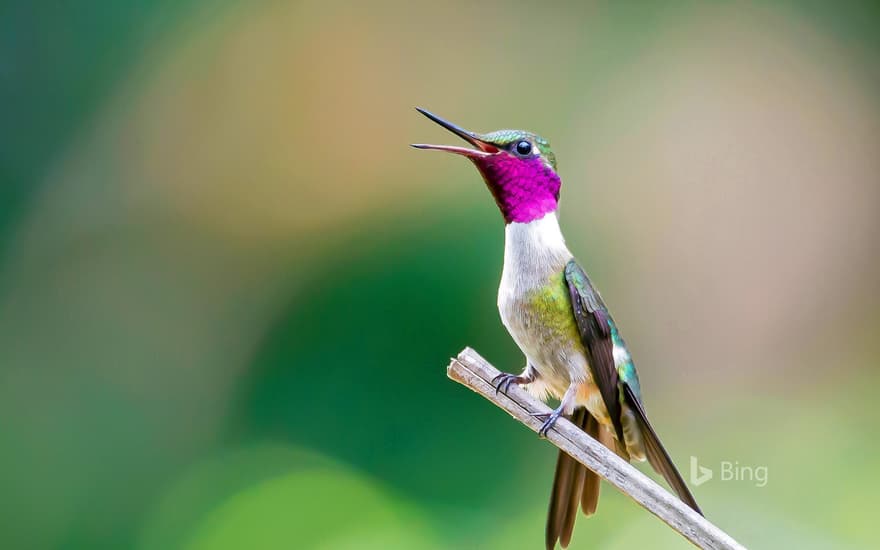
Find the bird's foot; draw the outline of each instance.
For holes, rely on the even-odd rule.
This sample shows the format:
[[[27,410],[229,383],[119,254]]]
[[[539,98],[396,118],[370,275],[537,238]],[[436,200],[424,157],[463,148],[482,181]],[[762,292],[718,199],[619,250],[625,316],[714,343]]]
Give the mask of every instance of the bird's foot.
[[[525,384],[531,382],[527,378],[519,375],[515,375],[507,373],[502,373],[492,379],[491,384],[495,386],[496,394],[500,391],[504,391],[506,393],[509,387],[513,384]]]
[[[558,419],[563,416],[563,407],[561,406],[550,413],[530,413],[533,417],[544,420],[544,422],[538,432],[539,437],[545,438],[550,429],[553,427]]]

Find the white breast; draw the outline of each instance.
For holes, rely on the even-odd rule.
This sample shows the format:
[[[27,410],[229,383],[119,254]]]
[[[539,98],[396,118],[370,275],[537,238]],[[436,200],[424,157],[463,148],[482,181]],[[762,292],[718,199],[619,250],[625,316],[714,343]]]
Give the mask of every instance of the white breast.
[[[550,212],[540,219],[527,223],[510,223],[505,228],[505,241],[504,264],[499,294],[499,308],[503,299],[511,295],[521,294],[545,285],[548,277],[562,270],[572,256],[566,245],[560,229],[556,212]]]
[[[572,256],[565,244],[555,213],[549,213],[542,218],[528,223],[511,223],[506,226],[504,264],[498,297],[498,308],[504,325],[528,360],[540,374],[539,383],[535,384],[536,395],[544,389],[559,398],[569,385],[573,373],[581,373],[574,378],[583,378],[586,374],[586,361],[580,343],[562,335],[541,323],[541,316],[531,301],[535,294],[548,286],[552,277],[559,276]]]

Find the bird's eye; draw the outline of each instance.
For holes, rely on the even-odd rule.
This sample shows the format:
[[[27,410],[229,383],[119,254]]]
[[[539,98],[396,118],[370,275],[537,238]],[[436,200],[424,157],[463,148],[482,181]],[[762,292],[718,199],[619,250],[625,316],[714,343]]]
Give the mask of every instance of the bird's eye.
[[[521,156],[525,156],[530,154],[532,150],[532,146],[530,142],[523,140],[524,141],[519,141],[516,145],[515,149],[517,154]]]

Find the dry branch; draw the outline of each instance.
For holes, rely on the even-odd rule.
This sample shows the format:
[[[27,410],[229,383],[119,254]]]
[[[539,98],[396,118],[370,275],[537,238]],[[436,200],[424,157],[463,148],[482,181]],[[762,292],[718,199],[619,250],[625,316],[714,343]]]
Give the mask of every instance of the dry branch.
[[[693,511],[676,497],[564,418],[560,418],[546,436],[549,441],[604,479],[700,548],[718,550],[746,550],[743,546],[702,516]],[[507,412],[513,417],[534,431],[538,431],[543,422],[532,414],[552,412],[547,406],[518,386],[512,385],[506,392],[497,392],[491,382],[500,372],[470,348],[465,348],[450,364],[447,370],[448,377],[475,391]]]

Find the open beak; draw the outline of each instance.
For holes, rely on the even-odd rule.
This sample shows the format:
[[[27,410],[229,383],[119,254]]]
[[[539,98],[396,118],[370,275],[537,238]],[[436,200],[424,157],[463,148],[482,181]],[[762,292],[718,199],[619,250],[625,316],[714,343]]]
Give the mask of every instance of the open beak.
[[[482,137],[475,133],[464,129],[433,114],[426,110],[418,107],[415,109],[425,116],[463,139],[477,149],[473,149],[464,147],[444,145],[420,144],[412,144],[412,147],[423,149],[445,151],[465,156],[471,158],[485,157],[498,152],[498,148],[482,139]]]

